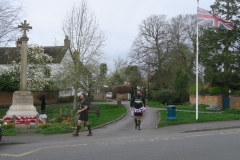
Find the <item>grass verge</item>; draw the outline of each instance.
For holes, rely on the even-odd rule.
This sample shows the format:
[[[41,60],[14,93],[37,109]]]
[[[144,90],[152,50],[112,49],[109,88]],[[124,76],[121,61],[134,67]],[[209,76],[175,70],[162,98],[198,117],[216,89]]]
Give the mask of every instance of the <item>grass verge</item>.
[[[176,109],[179,110],[184,110],[195,111],[196,109],[195,105],[192,105],[188,103],[187,103],[183,105],[175,105]],[[150,101],[149,100],[148,105],[149,107],[158,108],[162,108],[166,109],[168,107],[158,102]],[[210,111],[205,108],[208,107],[207,105],[199,104],[199,106],[198,110],[201,111],[205,111],[212,112]],[[211,111],[213,112],[215,111]]]
[[[198,120],[196,120],[196,113],[194,112],[188,112],[180,111],[176,112],[176,120],[172,120],[172,121],[167,120],[167,111],[163,110],[159,110],[158,112],[160,113],[160,122],[158,123],[158,127],[163,127],[173,125],[185,124],[196,123],[208,122],[217,121],[225,121],[236,120],[240,120],[240,116],[239,112],[237,112],[231,109],[221,113],[199,113]]]

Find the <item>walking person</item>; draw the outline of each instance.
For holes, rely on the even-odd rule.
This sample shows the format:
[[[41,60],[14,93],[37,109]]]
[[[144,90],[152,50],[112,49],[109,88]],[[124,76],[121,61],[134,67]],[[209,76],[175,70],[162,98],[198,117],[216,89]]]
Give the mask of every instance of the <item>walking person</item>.
[[[76,113],[76,115],[80,113],[78,121],[77,129],[76,132],[72,133],[73,136],[79,136],[79,132],[81,128],[81,124],[83,120],[87,126],[89,133],[88,132],[87,136],[92,136],[91,128],[88,120],[88,103],[85,99],[85,95],[83,92],[80,96],[80,108]]]
[[[143,114],[144,111],[146,110],[145,105],[145,98],[141,95],[141,91],[139,90],[138,90],[136,95],[132,98],[131,103],[132,106],[130,107],[134,107],[134,117],[135,125],[135,129],[141,130],[140,126],[141,124],[141,118]]]

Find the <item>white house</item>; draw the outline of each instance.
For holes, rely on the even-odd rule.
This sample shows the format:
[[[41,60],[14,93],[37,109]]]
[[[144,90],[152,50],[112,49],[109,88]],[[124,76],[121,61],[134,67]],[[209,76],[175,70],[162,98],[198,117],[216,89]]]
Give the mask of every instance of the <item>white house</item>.
[[[67,35],[64,40],[64,45],[62,46],[44,46],[44,53],[52,57],[53,59],[52,63],[47,65],[48,67],[48,71],[47,69],[44,73],[46,79],[50,79],[54,77],[58,72],[61,67],[63,61],[72,57],[70,56],[69,41]],[[20,61],[21,41],[18,40],[16,43],[16,47],[0,47],[0,69],[7,69],[9,64],[13,61],[19,62]],[[74,91],[72,87],[69,87],[59,92],[60,95],[58,96],[69,96],[73,95]]]

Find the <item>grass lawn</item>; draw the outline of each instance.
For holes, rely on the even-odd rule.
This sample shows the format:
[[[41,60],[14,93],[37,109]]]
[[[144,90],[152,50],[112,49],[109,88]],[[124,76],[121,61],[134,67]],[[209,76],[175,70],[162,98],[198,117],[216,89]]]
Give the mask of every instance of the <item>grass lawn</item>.
[[[196,123],[208,122],[217,121],[223,121],[236,120],[240,120],[240,114],[238,113],[232,113],[232,111],[230,110],[225,112],[219,113],[198,113],[198,120],[196,120],[196,113],[194,112],[188,112],[180,111],[176,112],[176,120],[171,121],[167,120],[167,111],[163,110],[159,110],[158,112],[160,113],[160,121],[158,125],[158,127],[162,127],[166,126],[183,124]]]
[[[195,105],[185,104],[183,105],[173,105],[177,108],[175,109],[182,110],[186,110],[195,111],[196,109]],[[149,107],[158,108],[162,108],[166,109],[168,107],[158,102],[150,101],[149,100],[148,105]],[[199,104],[198,110],[201,111],[206,111],[210,112],[206,109],[206,105]]]
[[[66,133],[70,133],[76,130],[77,120],[78,117],[75,114],[71,116],[71,114],[72,106],[58,107],[53,107],[49,106],[47,109],[47,115],[48,119],[47,123],[39,125],[39,126],[36,132],[37,133],[45,135],[58,134]],[[93,113],[89,113],[89,121],[90,123],[92,128],[105,124],[109,122],[117,119],[123,116],[127,111],[125,107],[118,107],[117,105],[113,104],[97,104],[95,105],[100,107],[100,116],[98,117]],[[17,131],[13,128],[9,127],[4,127],[4,124],[3,127],[3,136],[10,136],[17,135]],[[70,117],[71,119],[70,121],[66,120],[62,120],[62,116]],[[5,112],[3,108],[0,112],[1,115],[5,115],[5,114],[7,110],[6,108]],[[60,107],[62,110],[62,115],[60,115]],[[37,110],[39,114],[40,112],[39,108],[38,107]],[[82,128],[85,129],[87,128]]]
[[[92,128],[105,124],[109,122],[117,119],[124,115],[127,111],[125,107],[117,107],[117,105],[113,104],[97,104],[95,105],[100,107],[100,116],[98,117],[93,113],[89,113],[89,120],[91,127]],[[61,121],[61,123],[47,124],[39,125],[39,126],[36,132],[41,134],[48,135],[53,134],[70,133],[74,131],[76,131],[77,121],[78,116],[74,115],[71,117],[69,114],[72,107],[62,107],[61,106],[63,115],[69,115],[72,119],[70,122],[66,121]],[[49,114],[51,113],[48,114],[48,119],[59,122],[59,115],[58,117],[56,113]],[[80,130],[86,129],[86,125],[85,127]],[[58,111],[59,113],[59,109],[58,107]]]

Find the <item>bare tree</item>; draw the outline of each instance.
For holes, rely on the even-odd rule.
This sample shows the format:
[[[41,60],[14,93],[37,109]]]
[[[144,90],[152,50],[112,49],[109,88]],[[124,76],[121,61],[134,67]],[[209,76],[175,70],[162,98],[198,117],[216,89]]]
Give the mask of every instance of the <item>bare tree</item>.
[[[92,75],[97,75],[99,72],[99,67],[101,63],[101,59],[103,58],[103,54],[102,50],[106,39],[103,31],[100,30],[98,23],[94,14],[89,8],[86,1],[82,1],[78,6],[74,5],[71,10],[67,15],[63,22],[63,26],[62,28],[65,34],[69,38],[70,42],[69,49],[70,47],[71,52],[69,53],[72,60],[66,61],[63,71],[64,73],[68,73],[66,84],[74,86],[75,91],[73,108],[76,109],[77,92],[79,88],[83,91],[91,95],[91,89],[93,85],[94,81],[92,81]]]
[[[20,22],[20,16],[22,12],[22,4],[17,2],[19,1],[17,0],[0,0],[0,46],[7,46],[9,42],[14,41],[16,41],[16,33],[20,32],[18,31],[20,30],[16,28],[17,26]]]
[[[181,69],[193,77],[194,67],[195,54],[196,24],[196,19],[195,15],[179,15],[170,19],[170,24],[168,30],[168,32],[170,36],[170,44],[171,48],[170,48],[172,59],[172,63],[174,63],[176,67],[175,70]]]
[[[133,61],[141,67],[141,70],[145,70],[147,72],[148,67],[150,67],[151,77],[151,82],[152,86],[156,89],[162,88],[163,89],[172,89],[177,69],[181,69],[188,73],[188,74],[193,75],[194,62],[195,56],[195,49],[196,27],[196,20],[194,15],[180,15],[172,18],[168,21],[165,15],[154,15],[147,18],[143,21],[139,27],[139,34],[133,43],[130,54],[129,54]]]
[[[167,32],[168,24],[167,20],[165,15],[153,15],[144,20],[143,21],[139,27],[139,35],[134,41],[131,49],[130,56],[135,63],[139,65],[140,69],[143,70],[148,71],[148,66],[151,66],[151,71],[154,71],[155,73],[159,72],[157,77],[153,78],[157,81],[162,81],[164,77],[158,77],[164,74],[165,67],[168,61],[169,40],[169,36]]]

